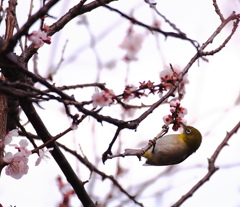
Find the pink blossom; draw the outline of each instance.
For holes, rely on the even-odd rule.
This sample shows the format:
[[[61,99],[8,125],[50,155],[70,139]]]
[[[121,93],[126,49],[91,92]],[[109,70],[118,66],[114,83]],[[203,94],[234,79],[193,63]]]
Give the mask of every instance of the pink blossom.
[[[17,150],[23,154],[23,156],[27,157],[31,155],[32,153],[31,151],[27,149],[28,143],[29,142],[25,139],[21,139],[19,143],[19,146],[15,144],[10,145],[13,146],[17,149],[19,149]]]
[[[179,117],[183,118],[188,112],[186,108],[180,107],[179,112]]]
[[[120,48],[125,49],[127,52],[124,59],[127,61],[137,60],[136,56],[137,54],[140,50],[141,49],[144,38],[144,36],[142,34],[134,32],[130,29],[128,33],[125,37],[123,41],[120,45]]]
[[[174,64],[176,65],[173,65],[174,72],[178,73],[177,74],[181,73],[183,69],[178,65]],[[189,82],[188,78],[188,74],[185,74],[181,83],[182,84],[188,84]]]
[[[18,136],[18,130],[16,129],[14,129],[8,132],[7,133],[5,137],[5,141],[4,144],[6,145],[11,143],[13,135],[14,136]]]
[[[186,122],[187,121],[182,118],[187,114],[187,109],[183,107],[181,107],[181,104],[179,100],[172,100],[170,103],[170,112],[172,113],[163,117],[163,120],[165,124],[173,124],[172,130],[177,131],[183,122],[185,124]]]
[[[161,78],[170,79],[170,78],[172,75],[173,71],[169,68],[168,67],[166,68],[162,71],[160,72],[160,76]]]
[[[93,104],[92,102],[93,106],[93,107],[97,107],[98,106],[102,107],[104,106],[108,106],[113,103],[113,99],[112,99],[114,96],[114,94],[112,90],[104,90],[106,91],[101,91],[103,92],[93,94],[92,98]]]
[[[163,70],[160,74],[161,81],[163,86],[166,88],[171,88],[175,83],[178,79],[179,74],[176,72],[172,71],[172,69],[171,68],[167,68]]]
[[[170,107],[175,107],[180,106],[180,101],[178,100],[172,100],[170,103]]]
[[[172,121],[172,116],[170,115],[165,115],[163,118],[164,123],[166,124],[170,124]]]
[[[51,148],[46,149],[48,150],[40,149],[38,154],[39,156],[36,162],[35,161],[35,166],[38,166],[43,159],[44,161],[46,157],[47,158],[49,159],[50,150],[51,152],[54,148],[53,147]]]
[[[173,113],[175,112],[176,108],[174,107],[170,107],[170,112]]]
[[[29,36],[28,34],[28,38],[31,42],[32,40],[32,43],[34,47],[34,48],[38,48],[42,46],[45,43],[50,44],[51,42],[51,37],[46,35],[48,34],[44,31],[38,30],[40,31],[33,31]]]
[[[181,104],[179,100],[172,100],[170,103],[170,112],[173,113],[177,113],[178,116],[182,118],[186,115],[188,111],[187,110],[186,108],[180,106]]]
[[[172,85],[174,85],[176,81],[179,81],[179,75],[182,71],[182,69],[177,65],[173,65],[175,66],[167,67],[160,73],[160,75],[161,81],[164,88],[167,89],[172,87]],[[185,84],[188,84],[189,82],[187,75],[188,74],[185,74],[182,81],[180,83],[178,88],[178,92],[182,95],[186,94],[185,93]]]
[[[135,97],[135,92],[139,91],[138,90],[138,88],[134,86],[128,86],[128,84],[125,88],[123,95],[124,102],[125,101],[127,102],[135,98],[136,96]]]
[[[3,158],[3,161],[8,164],[6,168],[5,167],[6,173],[6,174],[16,179],[20,179],[24,174],[27,174],[29,168],[27,164],[28,162],[28,158],[23,155],[23,153],[19,152],[15,153],[14,156],[11,152],[7,152]]]

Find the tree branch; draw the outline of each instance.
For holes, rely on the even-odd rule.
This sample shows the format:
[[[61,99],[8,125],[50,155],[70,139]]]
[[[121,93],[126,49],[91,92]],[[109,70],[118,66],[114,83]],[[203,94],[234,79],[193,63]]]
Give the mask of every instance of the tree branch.
[[[135,198],[137,196],[133,196],[128,193],[120,184],[113,176],[105,174],[105,173],[97,169],[87,158],[88,157],[83,157],[75,151],[72,150],[66,147],[66,146],[59,143],[58,144],[59,146],[65,150],[73,155],[87,167],[88,167],[91,172],[94,172],[101,176],[103,180],[107,178],[107,179],[111,180],[112,183],[123,193],[131,200],[135,203],[139,205],[139,206],[143,206],[142,204],[138,202]]]
[[[199,47],[199,42],[198,44],[196,40],[193,40],[187,37],[185,33],[182,33],[179,29],[178,32],[180,33],[168,32],[164,31],[157,27],[153,27],[143,23],[143,22],[136,20],[136,19],[129,16],[120,11],[121,10],[116,9],[104,4],[102,4],[103,7],[107,7],[106,8],[119,14],[123,17],[127,19],[132,23],[138,25],[147,29],[152,32],[157,32],[165,36],[166,37],[173,37],[178,38],[189,41],[196,49]],[[100,2],[102,2],[102,0],[97,0]],[[171,25],[173,25],[172,22]],[[159,11],[158,13],[160,14]],[[162,16],[163,18],[163,15]],[[166,18],[165,19],[166,21]],[[168,22],[169,24],[169,21]]]
[[[229,132],[227,132],[227,134],[223,140],[219,145],[213,154],[209,160],[208,158],[208,171],[206,175],[200,180],[199,180],[197,184],[195,185],[173,205],[172,206],[172,207],[176,207],[180,206],[183,202],[193,195],[203,184],[207,182],[210,178],[219,168],[215,166],[215,162],[218,156],[222,150],[224,146],[228,145],[228,142],[234,133],[236,133],[240,127],[240,122],[238,122],[236,126]]]
[[[48,35],[51,36],[55,34],[55,33],[59,31],[69,22],[74,18],[79,15],[89,12],[101,6],[101,5],[97,0],[92,2],[85,5],[83,4],[87,1],[85,0],[83,0],[78,4],[72,8],[56,22],[50,26],[50,30],[48,31]],[[30,46],[21,54],[21,56],[26,63],[38,49],[33,48],[35,47]],[[117,0],[103,0],[104,4],[105,4],[112,2]]]
[[[48,3],[43,6],[38,12],[30,17],[29,18],[27,22],[19,29],[17,33],[6,42],[0,50],[0,55],[6,54],[13,50],[13,49],[17,43],[17,41],[22,37],[20,36],[26,35],[29,29],[33,24],[34,23],[40,18],[44,16],[52,6],[56,4],[59,0],[49,0]]]
[[[81,200],[82,204],[86,207],[94,207],[95,205],[87,193],[84,187],[84,183],[80,180],[73,170],[71,166],[55,142],[52,142],[47,146],[48,148],[53,147],[52,155],[66,177],[68,181],[72,186],[79,199]],[[52,137],[49,133],[47,129],[35,110],[31,102],[26,99],[20,99],[19,102],[24,112],[40,138],[45,142],[52,139]]]

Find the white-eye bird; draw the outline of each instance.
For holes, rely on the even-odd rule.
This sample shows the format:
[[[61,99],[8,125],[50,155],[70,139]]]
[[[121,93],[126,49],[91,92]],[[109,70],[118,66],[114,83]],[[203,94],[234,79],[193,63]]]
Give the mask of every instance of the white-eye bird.
[[[143,157],[147,158],[146,164],[151,165],[160,166],[177,164],[182,162],[183,161],[193,153],[200,147],[202,139],[202,136],[200,132],[195,128],[191,126],[187,126],[183,125],[183,133],[181,134],[173,134],[164,136],[158,139],[155,144],[142,155]],[[139,150],[130,149],[126,149],[125,152],[128,153],[139,153]]]

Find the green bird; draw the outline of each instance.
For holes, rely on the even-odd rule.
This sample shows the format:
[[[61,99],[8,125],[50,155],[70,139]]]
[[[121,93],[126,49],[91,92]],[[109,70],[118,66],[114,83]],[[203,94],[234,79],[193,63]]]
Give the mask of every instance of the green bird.
[[[200,147],[202,140],[202,136],[200,132],[195,128],[191,126],[187,126],[183,125],[183,133],[181,134],[176,134],[166,135],[158,139],[155,144],[141,156],[147,158],[146,164],[149,165],[159,166],[172,165],[180,163],[183,161],[193,153]],[[134,153],[138,154],[140,150],[130,149],[126,149],[125,152],[128,153]]]

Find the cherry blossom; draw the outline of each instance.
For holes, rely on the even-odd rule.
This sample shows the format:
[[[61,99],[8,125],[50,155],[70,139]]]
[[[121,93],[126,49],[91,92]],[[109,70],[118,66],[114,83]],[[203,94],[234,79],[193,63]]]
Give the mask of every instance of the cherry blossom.
[[[182,118],[187,114],[187,109],[183,107],[181,107],[181,104],[179,100],[172,100],[170,103],[170,110],[171,114],[165,115],[163,118],[164,123],[167,124],[171,124],[172,122],[173,126],[172,129],[175,131],[177,131],[181,125],[181,123],[182,123],[186,124],[186,120]]]
[[[42,46],[45,43],[50,44],[51,42],[51,37],[46,35],[48,34],[44,31],[38,30],[40,31],[33,31],[30,35],[29,33],[28,38],[31,42],[32,40],[32,43],[34,47],[34,48],[38,48]]]
[[[75,192],[69,185],[69,183],[65,183],[63,182],[61,177],[59,176],[57,177],[57,181],[59,189],[59,190],[62,194],[63,198],[61,203],[57,206],[62,207],[70,207],[70,200],[71,196],[75,194]]]
[[[29,142],[25,139],[22,139],[21,141],[20,139],[19,146],[15,144],[10,145],[10,146],[14,146],[17,150],[23,154],[23,156],[27,157],[31,155],[32,153],[31,151],[27,149],[28,143]]]
[[[188,113],[186,112],[188,112],[186,108],[180,106],[181,104],[179,100],[172,100],[170,103],[170,111],[173,113],[177,112],[178,116],[183,117]]]
[[[17,129],[13,129],[6,134],[5,139],[5,145],[7,145],[11,147],[14,147],[19,151],[13,155],[12,152],[8,152],[4,154],[3,160],[7,165],[5,169],[7,175],[8,175],[16,179],[20,179],[24,174],[27,174],[29,166],[27,165],[28,161],[28,157],[32,154],[27,148],[28,144],[27,140],[24,139],[20,140],[19,145],[15,144],[10,144],[13,136],[18,136],[18,131]]]
[[[43,159],[44,161],[47,157],[49,160],[50,156],[49,158],[50,152],[51,151],[55,148],[51,147],[53,148],[49,148],[45,150],[44,149],[40,149],[38,154],[39,156],[35,163],[35,166],[38,166]]]
[[[179,75],[182,71],[181,67],[177,66],[179,65],[173,65],[175,66],[166,67],[162,72],[161,70],[160,76],[162,84],[162,86],[166,89],[168,89],[172,87],[176,82],[177,81],[179,81]],[[178,90],[179,94],[181,94],[183,96],[185,93],[185,84],[188,84],[189,82],[187,74],[185,74],[183,78],[183,79],[179,85]]]
[[[18,152],[13,155],[11,152],[7,152],[3,158],[3,161],[8,164],[6,168],[5,167],[6,174],[16,179],[20,179],[23,175],[27,174],[29,168],[27,164],[28,162],[28,158],[25,156],[24,156],[22,152]]]
[[[164,123],[169,124],[172,122],[172,116],[170,115],[165,115],[163,118]]]
[[[139,33],[135,32],[130,28],[122,43],[120,44],[120,48],[125,49],[127,52],[124,58],[124,60],[129,61],[137,60],[136,56],[137,54],[140,50],[141,49],[144,38],[144,35]]]
[[[13,135],[14,136],[18,136],[18,130],[16,129],[14,129],[8,132],[7,133],[5,137],[5,141],[4,144],[7,145],[11,143]]]
[[[134,98],[134,97],[138,97],[135,95],[135,92],[138,93],[138,88],[134,86],[129,86],[128,84],[125,88],[125,89],[122,96],[124,100],[124,101],[128,101]]]
[[[92,102],[93,106],[93,107],[97,107],[98,106],[102,107],[104,106],[108,106],[113,103],[113,99],[111,99],[115,96],[112,90],[104,90],[106,91],[101,91],[103,92],[93,94],[92,98],[93,104]]]
[[[18,152],[14,154],[11,152],[6,152],[3,158],[3,160],[7,166],[5,167],[6,174],[16,179],[20,179],[23,175],[27,174],[29,168],[28,165],[28,158],[32,153],[32,151],[28,150],[27,147],[29,143],[26,139],[21,139],[18,144],[10,144],[13,136],[18,136],[18,131],[19,130],[15,129],[8,132],[5,137],[5,144],[6,144],[10,147],[14,147]],[[50,158],[48,156],[49,151],[50,151],[54,148],[50,148],[46,150],[42,149],[39,150],[39,157],[36,162],[37,163],[34,164],[39,165],[42,160],[46,158]]]
[[[178,79],[179,74],[177,72],[173,71],[169,68],[167,68],[163,70],[160,74],[161,79],[162,83],[166,88],[170,88],[171,86],[175,84],[175,83]]]

